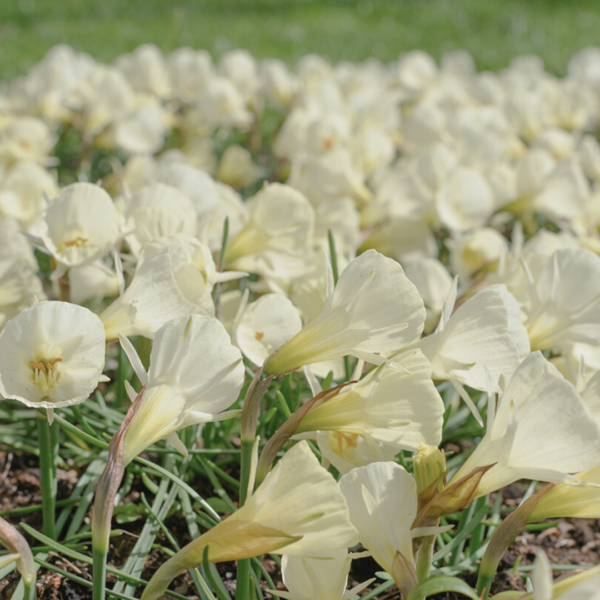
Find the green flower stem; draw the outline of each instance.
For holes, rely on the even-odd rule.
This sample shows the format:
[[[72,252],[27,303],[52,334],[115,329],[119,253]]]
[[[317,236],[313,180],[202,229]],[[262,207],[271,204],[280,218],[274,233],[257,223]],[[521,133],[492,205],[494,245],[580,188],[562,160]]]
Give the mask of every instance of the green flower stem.
[[[243,506],[247,498],[248,486],[251,474],[251,466],[253,454],[254,440],[247,440],[242,440],[241,451],[241,463],[240,482],[239,507]],[[236,600],[250,600],[250,559],[237,560],[236,587]]]
[[[33,582],[28,584],[24,582],[24,591],[23,600],[37,600],[37,591],[36,584],[37,583]]]
[[[144,386],[130,407],[120,428],[110,441],[109,450],[106,466],[97,483],[92,515],[92,543],[93,565],[93,600],[105,600],[106,590],[107,556],[109,548],[111,525],[116,496],[124,476],[126,463],[125,452],[123,446],[123,439],[139,408],[145,390]]]
[[[250,600],[250,559],[237,560],[236,585],[236,600]]]
[[[43,529],[45,534],[52,539],[56,539],[55,526],[55,514],[57,489],[56,474],[56,462],[58,451],[58,429],[56,425],[50,426],[45,411],[43,412],[38,412],[36,416],[39,442],[41,482],[43,506],[42,505],[43,523]]]
[[[93,600],[105,600],[106,590],[107,557],[109,546],[112,518],[116,493],[121,483],[124,472],[124,467],[121,460],[114,460],[110,454],[106,467],[99,480],[97,485],[92,518],[93,580]]]
[[[417,577],[419,582],[422,582],[429,577],[432,564],[434,547],[436,536],[432,535],[423,538],[422,544],[418,556],[416,566]],[[437,525],[439,525],[439,519]]]

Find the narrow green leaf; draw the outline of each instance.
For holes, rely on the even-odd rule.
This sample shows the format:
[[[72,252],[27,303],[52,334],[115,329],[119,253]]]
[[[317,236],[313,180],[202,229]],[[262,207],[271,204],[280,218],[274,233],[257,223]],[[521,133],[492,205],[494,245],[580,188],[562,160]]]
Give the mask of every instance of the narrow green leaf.
[[[413,588],[406,600],[425,600],[427,597],[444,592],[452,592],[459,593],[473,600],[480,600],[475,591],[465,582],[461,579],[454,577],[442,576],[431,577]]]

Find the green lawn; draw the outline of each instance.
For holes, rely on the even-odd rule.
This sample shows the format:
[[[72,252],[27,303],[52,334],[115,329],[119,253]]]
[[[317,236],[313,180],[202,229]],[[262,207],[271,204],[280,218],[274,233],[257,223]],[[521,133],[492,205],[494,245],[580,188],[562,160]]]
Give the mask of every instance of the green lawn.
[[[549,70],[562,74],[571,55],[587,45],[600,44],[600,1],[594,0],[323,0],[0,0],[0,79],[6,80],[24,71],[56,43],[65,42],[106,62],[142,43],[152,41],[166,52],[184,45],[208,49],[217,56],[229,48],[245,47],[258,57],[277,56],[292,63],[305,53],[314,52],[336,61],[344,59],[356,61],[372,56],[388,61],[409,49],[422,48],[438,58],[446,51],[463,47],[473,54],[480,68],[499,69],[517,54],[534,53],[543,57]]]

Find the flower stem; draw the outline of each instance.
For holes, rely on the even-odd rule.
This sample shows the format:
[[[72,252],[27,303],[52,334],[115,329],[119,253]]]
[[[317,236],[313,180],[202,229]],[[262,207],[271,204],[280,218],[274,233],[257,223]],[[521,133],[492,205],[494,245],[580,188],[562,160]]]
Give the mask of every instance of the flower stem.
[[[35,581],[31,583],[24,583],[24,591],[23,600],[36,600],[37,596],[37,590],[36,583]]]
[[[243,506],[247,498],[248,486],[250,479],[254,440],[242,440],[241,449],[240,491],[239,500],[239,507]],[[236,585],[236,600],[250,600],[250,559],[237,560]]]
[[[432,563],[434,545],[435,543],[435,536],[426,536],[423,540],[418,556],[416,565],[416,569],[418,580],[420,583],[424,581],[429,577]]]
[[[93,600],[104,600],[106,593],[106,577],[107,557],[107,553],[106,549],[94,547],[93,550]]]
[[[45,413],[38,412],[36,416],[39,442],[42,497],[42,502],[43,526],[44,534],[52,539],[56,539],[55,526],[55,511],[57,487],[56,480],[56,461],[58,450],[58,430],[56,426],[50,426],[47,417]]]

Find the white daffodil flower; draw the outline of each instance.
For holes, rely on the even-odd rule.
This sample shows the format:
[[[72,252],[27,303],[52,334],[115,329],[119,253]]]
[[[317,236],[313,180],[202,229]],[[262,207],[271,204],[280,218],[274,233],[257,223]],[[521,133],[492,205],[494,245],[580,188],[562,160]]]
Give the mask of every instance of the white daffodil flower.
[[[433,378],[437,380],[451,380],[476,417],[479,414],[462,385],[466,385],[478,390],[487,390],[486,367],[495,383],[501,375],[510,377],[530,351],[527,332],[521,321],[519,304],[503,284],[490,286],[478,292],[452,313],[456,296],[456,281],[444,307],[436,331],[415,344],[431,362]]]
[[[374,579],[366,581],[348,590],[347,585],[348,575],[353,557],[346,549],[339,549],[326,558],[313,558],[302,556],[283,555],[282,560],[282,579],[289,591],[268,590],[272,594],[290,600],[349,600],[372,583]]]
[[[319,314],[307,323],[305,327],[270,358],[264,366],[267,373],[282,373],[304,365],[339,358],[349,354],[375,364],[387,362],[379,353],[396,351],[418,340],[423,330],[426,313],[423,302],[414,286],[406,276],[398,263],[371,249],[352,261],[341,274],[334,290],[333,277],[329,274],[325,305]]]
[[[291,301],[285,296],[273,293],[262,296],[245,308],[241,320],[235,329],[234,334],[235,342],[247,358],[257,366],[261,366],[268,356],[294,336],[302,327],[302,322],[298,311]]]
[[[161,566],[143,592],[142,600],[155,600],[162,595],[173,578],[190,568],[202,562],[204,548],[208,547],[208,561],[219,562],[254,557],[268,552],[307,557],[328,557],[334,551],[351,547],[358,542],[356,529],[350,521],[347,503],[332,475],[321,466],[305,440],[291,448],[277,464],[244,505],[226,519],[186,546]]]
[[[215,283],[243,277],[245,273],[236,272],[218,273],[208,247],[193,238],[181,234],[167,238],[160,238],[146,245],[138,262],[138,266],[131,283],[118,299],[101,313],[100,317],[104,323],[107,340],[116,340],[119,333],[126,336],[141,335],[152,338],[161,325],[172,319],[193,314],[204,314],[213,315],[215,310],[211,294]]]
[[[32,232],[43,218],[46,205],[44,197],[51,198],[57,196],[58,190],[55,178],[50,172],[34,162],[24,161],[15,164],[5,173],[0,182],[0,214],[13,218],[18,221],[22,229]]]
[[[34,297],[40,300],[46,299],[41,282],[37,274],[38,267],[36,259],[30,245],[25,237],[20,232],[16,221],[10,218],[0,218],[0,328],[11,318],[32,304]]]
[[[262,170],[253,162],[251,153],[247,149],[237,145],[232,145],[227,147],[221,158],[216,174],[218,180],[235,188],[242,188],[247,187],[254,183],[260,177]]]
[[[561,249],[552,254],[539,271],[535,271],[531,265],[524,265],[529,281],[529,291],[531,306],[525,322],[533,350],[551,349],[565,344],[577,342],[596,344],[600,336],[600,257],[586,250],[580,249]]]
[[[417,583],[413,554],[413,538],[438,533],[449,528],[430,527],[411,529],[417,514],[417,486],[413,476],[397,463],[391,462],[377,462],[366,466],[357,468],[342,476],[339,482],[339,486],[348,503],[351,521],[358,531],[360,541],[382,568],[393,577],[400,590],[405,594]]]
[[[358,382],[345,387],[337,395],[310,409],[297,428],[296,433],[320,432],[317,439],[324,456],[341,472],[346,473],[352,468],[380,460],[392,460],[400,450],[417,451],[421,443],[436,446],[441,440],[444,405],[431,379],[431,365],[419,350],[404,354],[402,362],[403,372],[386,365],[377,368]]]
[[[202,423],[229,418],[239,411],[224,412],[237,398],[244,382],[244,368],[240,351],[231,344],[230,338],[222,324],[214,318],[202,315],[193,315],[171,320],[157,331],[150,357],[150,367],[147,374],[134,348],[126,337],[120,335],[120,341],[138,377],[144,386],[140,407],[126,433],[123,442],[128,463],[152,444],[161,439],[168,437],[180,451],[186,453],[185,447],[179,442],[175,432],[191,424]],[[130,391],[134,398],[136,392]]]
[[[305,269],[306,257],[311,252],[315,218],[314,210],[304,196],[289,186],[281,184],[271,184],[266,186],[247,202],[248,218],[242,230],[227,243],[225,255],[225,262],[229,268],[239,269],[268,276],[279,276],[288,279],[294,274],[300,273]]]
[[[482,227],[493,213],[495,208],[492,189],[482,175],[473,169],[458,168],[442,186],[438,191],[436,197],[436,208],[440,221],[453,232],[461,233]]]
[[[459,278],[461,282],[465,282],[482,269],[487,266],[498,261],[500,257],[508,252],[508,244],[505,238],[496,229],[485,227],[460,237],[452,242],[450,248],[450,264],[453,271]]]
[[[70,268],[68,273],[70,301],[77,304],[81,304],[90,299],[101,299],[107,297],[113,297],[118,295],[120,291],[120,278],[118,273],[114,271],[100,260],[98,260],[92,263]]]
[[[48,158],[56,141],[49,124],[40,119],[30,116],[12,116],[0,132],[0,161],[4,164],[10,164],[22,161],[31,161],[43,165],[49,162]]]
[[[492,400],[488,407],[488,423],[486,433],[474,451],[453,478],[456,482],[477,467],[495,465],[483,475],[477,490],[477,497],[483,496],[520,479],[529,479],[550,482],[583,485],[582,481],[570,474],[596,467],[600,448],[600,430],[587,407],[573,386],[561,376],[557,369],[537,351],[527,357],[514,373],[505,388],[497,408]]]
[[[133,253],[137,256],[145,244],[156,239],[181,233],[195,237],[197,230],[196,213],[192,202],[187,195],[172,186],[157,182],[144,187],[135,193],[128,202],[124,215],[127,229],[133,230],[133,235],[127,236],[127,241]]]
[[[108,380],[102,375],[105,357],[104,331],[100,319],[88,309],[69,303],[44,301],[24,310],[6,324],[0,335],[0,395],[18,400],[31,407],[42,407],[50,409],[81,403],[93,392],[99,382]]]
[[[119,218],[114,204],[108,193],[97,185],[86,183],[74,183],[61,189],[59,196],[49,204],[42,226],[41,241],[45,248],[63,268],[56,271],[54,275],[58,277],[57,273],[63,274],[68,267],[87,264],[101,258],[113,248],[119,238]]]
[[[537,553],[531,578],[533,587],[533,594],[526,594],[523,598],[534,600],[600,600],[600,567],[597,566],[572,576],[564,578],[557,582],[553,583],[552,569],[549,561],[544,551],[540,549]]]
[[[425,324],[426,333],[431,331],[437,323],[444,305],[444,302],[452,288],[453,280],[447,269],[437,258],[429,257],[414,257],[401,262],[407,276],[415,285],[427,308],[427,318]]]

